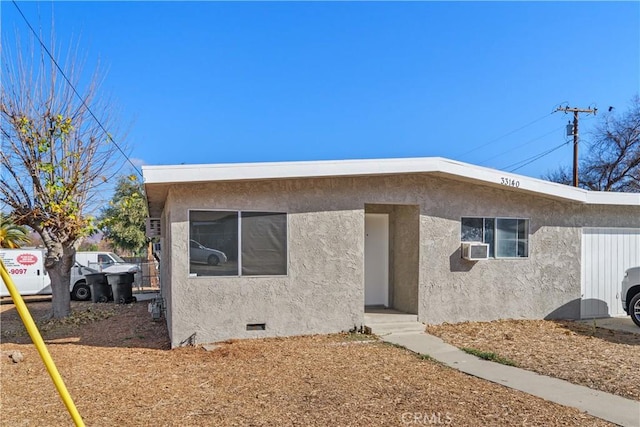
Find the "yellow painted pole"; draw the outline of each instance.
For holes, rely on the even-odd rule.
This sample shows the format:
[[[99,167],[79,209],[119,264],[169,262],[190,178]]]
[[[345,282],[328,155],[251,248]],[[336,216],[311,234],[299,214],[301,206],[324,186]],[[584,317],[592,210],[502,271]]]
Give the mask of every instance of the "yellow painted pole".
[[[61,377],[53,360],[50,355],[46,346],[36,325],[21,296],[17,290],[2,260],[0,258],[0,274],[12,298],[18,312],[32,340],[35,345],[58,392],[74,422],[76,426],[80,426],[84,427],[84,423]]]

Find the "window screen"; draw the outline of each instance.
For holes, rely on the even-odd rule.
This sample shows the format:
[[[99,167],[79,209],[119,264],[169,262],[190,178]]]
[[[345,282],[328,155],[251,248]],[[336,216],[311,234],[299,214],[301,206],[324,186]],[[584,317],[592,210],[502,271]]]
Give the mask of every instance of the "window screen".
[[[241,230],[242,242],[241,247],[242,275],[285,275],[287,263],[287,227],[286,214],[282,213],[250,212],[241,212]]]

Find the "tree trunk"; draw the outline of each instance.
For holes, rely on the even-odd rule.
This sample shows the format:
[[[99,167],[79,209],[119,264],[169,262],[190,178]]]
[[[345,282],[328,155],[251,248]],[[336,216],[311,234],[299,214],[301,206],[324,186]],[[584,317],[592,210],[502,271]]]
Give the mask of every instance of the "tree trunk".
[[[65,247],[59,243],[55,243],[53,246],[48,248],[45,260],[45,266],[49,275],[51,280],[52,296],[52,314],[53,318],[61,318],[69,316],[71,311],[70,306],[70,282],[71,270],[75,257],[75,247]]]

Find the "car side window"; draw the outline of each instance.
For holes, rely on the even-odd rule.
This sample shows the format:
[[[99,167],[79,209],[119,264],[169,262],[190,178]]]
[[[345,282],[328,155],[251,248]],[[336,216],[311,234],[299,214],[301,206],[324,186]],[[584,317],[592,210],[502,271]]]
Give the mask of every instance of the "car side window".
[[[111,264],[114,262],[108,256],[104,255],[98,255],[98,263],[103,264]]]

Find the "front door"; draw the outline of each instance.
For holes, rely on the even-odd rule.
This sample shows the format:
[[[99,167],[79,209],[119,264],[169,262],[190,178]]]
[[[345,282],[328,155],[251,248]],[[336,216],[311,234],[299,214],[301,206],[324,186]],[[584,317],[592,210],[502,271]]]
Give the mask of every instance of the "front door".
[[[372,306],[381,305],[387,307],[389,304],[389,223],[388,214],[365,214],[365,306]]]

